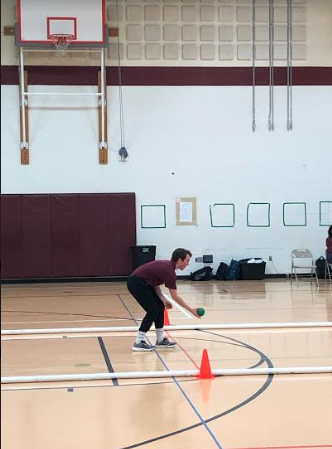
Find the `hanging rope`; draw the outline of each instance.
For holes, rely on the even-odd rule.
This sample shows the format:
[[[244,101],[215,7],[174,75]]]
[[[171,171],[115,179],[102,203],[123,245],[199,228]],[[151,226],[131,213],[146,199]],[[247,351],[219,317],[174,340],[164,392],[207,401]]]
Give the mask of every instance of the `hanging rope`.
[[[292,84],[293,86],[292,77],[292,0],[287,0],[287,130],[291,132],[293,128],[292,109]]]
[[[120,138],[121,146],[119,152],[120,157],[122,162],[128,157],[128,153],[125,144],[125,136],[124,113],[123,99],[122,86],[122,76],[121,63],[120,40],[119,14],[119,0],[116,0],[116,16],[118,33],[117,40],[118,65],[118,69],[119,91],[119,108],[120,130]]]
[[[255,132],[256,128],[256,71],[255,67],[256,57],[256,0],[252,0],[252,54],[253,74],[253,78],[252,101],[252,131]]]
[[[269,131],[274,131],[274,0],[270,0],[269,5],[269,112],[268,127]]]

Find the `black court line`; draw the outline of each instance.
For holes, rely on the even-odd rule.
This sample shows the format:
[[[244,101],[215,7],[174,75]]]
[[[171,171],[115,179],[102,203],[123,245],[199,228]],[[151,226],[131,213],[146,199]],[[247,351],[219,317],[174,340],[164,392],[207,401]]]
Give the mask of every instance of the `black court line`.
[[[222,412],[204,420],[206,424],[219,419],[243,407],[252,401],[256,399],[268,389],[272,382],[275,374],[268,374],[265,381],[261,387],[252,395],[241,402]],[[202,422],[198,422],[190,426],[157,436],[150,439],[138,442],[128,446],[121,447],[121,449],[132,449],[144,446],[182,433],[196,428],[202,426]],[[239,340],[211,332],[200,330],[197,331],[220,338],[232,341],[237,346],[239,345],[255,352],[262,358],[258,364],[266,363],[269,368],[273,368],[273,363],[263,352],[253,346]],[[223,342],[219,340],[221,344]]]
[[[200,420],[200,425],[204,426],[210,436],[218,448],[219,449],[223,449],[219,442],[217,438],[207,424],[207,422],[201,415],[196,407],[180,384],[176,377],[173,376],[172,378],[177,387],[179,388],[184,397],[187,401],[189,405]],[[168,366],[156,349],[154,349],[155,354],[159,359],[167,371],[170,371]],[[121,302],[132,318],[138,323],[133,315],[119,294],[118,296]],[[153,441],[157,441],[154,438]]]
[[[101,318],[112,320],[116,320],[120,319],[122,320],[133,321],[133,319],[132,318],[103,315],[88,314],[69,312],[45,311],[34,311],[14,310],[2,310],[2,313],[20,313],[24,314],[51,315],[72,316],[84,317]]]
[[[251,396],[227,410],[209,418],[205,419],[206,424],[221,418],[243,407],[247,404],[256,399],[267,389],[272,382],[274,376],[273,374],[269,374],[264,384]],[[177,435],[201,426],[203,424],[199,422],[190,426],[162,435],[147,440],[132,444],[132,445],[123,447],[120,449],[132,449],[140,447],[172,436]],[[245,347],[252,348],[256,352],[260,354],[264,362],[266,362],[269,368],[273,368],[273,365],[269,358],[256,348],[243,342],[231,339],[241,344]],[[217,334],[213,334],[220,337],[224,336]]]
[[[106,363],[109,373],[114,373],[114,370],[112,365],[107,351],[103,340],[101,337],[98,337],[98,341],[100,346]],[[118,386],[119,384],[117,378],[113,378],[115,379],[112,379],[113,385],[114,385]]]

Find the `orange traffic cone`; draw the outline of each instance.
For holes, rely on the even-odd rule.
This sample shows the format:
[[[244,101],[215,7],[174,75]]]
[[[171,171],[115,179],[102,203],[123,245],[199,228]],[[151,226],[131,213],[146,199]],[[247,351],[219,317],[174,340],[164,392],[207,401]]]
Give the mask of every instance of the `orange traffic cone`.
[[[167,309],[165,307],[164,312],[164,325],[169,325],[171,324],[169,318]]]
[[[214,377],[211,370],[210,363],[207,351],[207,349],[204,349],[203,351],[201,363],[200,370],[198,377],[200,379],[213,379]]]

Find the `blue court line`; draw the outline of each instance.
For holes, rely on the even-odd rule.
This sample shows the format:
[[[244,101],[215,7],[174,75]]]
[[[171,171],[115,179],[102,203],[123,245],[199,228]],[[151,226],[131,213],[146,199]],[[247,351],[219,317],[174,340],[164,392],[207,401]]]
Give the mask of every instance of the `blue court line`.
[[[222,447],[213,433],[202,416],[201,415],[193,403],[187,395],[182,387],[175,377],[172,377],[177,386],[180,390],[193,410],[200,420],[208,432],[218,448],[219,449],[223,449]],[[139,324],[138,322],[132,314],[131,312],[122,299],[120,295],[118,295],[119,298],[125,308],[133,319],[137,326]],[[170,370],[162,358],[156,350],[154,348],[154,350],[156,354],[167,371],[171,371]],[[150,344],[152,343],[149,340]]]

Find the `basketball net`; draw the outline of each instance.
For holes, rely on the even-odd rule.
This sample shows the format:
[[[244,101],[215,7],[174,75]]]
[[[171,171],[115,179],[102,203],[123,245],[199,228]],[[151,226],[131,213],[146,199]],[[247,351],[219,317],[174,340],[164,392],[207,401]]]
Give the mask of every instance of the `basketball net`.
[[[55,46],[57,56],[66,56],[68,48],[74,37],[74,35],[70,34],[51,34],[50,37],[52,40]]]

